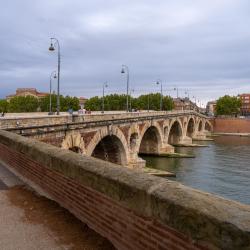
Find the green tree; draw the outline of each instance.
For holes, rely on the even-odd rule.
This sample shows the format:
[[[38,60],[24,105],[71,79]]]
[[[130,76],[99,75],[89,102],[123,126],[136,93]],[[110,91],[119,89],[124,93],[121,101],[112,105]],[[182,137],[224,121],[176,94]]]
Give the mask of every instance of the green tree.
[[[134,107],[138,109],[140,109],[147,110],[148,108],[151,110],[160,110],[160,103],[161,95],[158,93],[149,93],[151,94],[143,95],[142,95],[137,98],[136,97],[134,103],[135,101]],[[174,104],[172,98],[168,96],[163,96],[162,103],[163,105],[162,109],[165,110],[172,110],[174,106]]]
[[[0,99],[0,112],[7,112],[8,110],[8,104],[7,100],[4,99]]]
[[[234,96],[233,96],[226,95],[220,98],[219,98],[216,104],[216,114],[219,115],[235,115],[240,113],[241,101],[240,99]]]
[[[9,103],[8,110],[10,112],[36,112],[39,106],[39,104],[38,99],[32,96],[19,96],[11,98],[11,99]]]
[[[76,111],[77,110],[79,109],[79,100],[77,97],[73,97],[67,96],[65,97],[61,95],[60,98],[60,111],[65,112],[63,111],[68,111],[70,108]],[[49,111],[50,101],[50,96],[45,96],[47,97],[42,98],[40,102],[40,107],[42,112],[47,112]],[[57,103],[57,95],[53,94],[51,96],[52,112],[54,112],[56,111]]]
[[[102,100],[102,99],[97,96],[96,96],[94,97],[93,97],[89,99],[85,102],[84,106],[87,110],[96,111],[101,110]]]
[[[50,106],[50,97],[49,95],[45,97],[40,100],[40,108],[42,112],[49,112]],[[53,94],[51,96],[51,102],[52,112],[56,112],[57,99],[57,95]]]
[[[129,96],[129,108],[131,102],[131,108],[134,109],[147,110],[148,108],[148,99],[149,101],[149,108],[152,110],[159,110],[160,108],[160,94],[151,93],[151,94],[146,95],[142,95],[137,98],[132,98],[134,97]],[[126,110],[127,96],[124,94],[120,95],[116,94],[112,94],[104,97],[105,110]],[[101,110],[102,108],[102,98],[96,96],[87,100],[85,104],[85,108],[89,110],[96,111]],[[163,110],[169,110],[173,109],[174,104],[173,103],[172,98],[171,98],[167,96],[163,96]]]

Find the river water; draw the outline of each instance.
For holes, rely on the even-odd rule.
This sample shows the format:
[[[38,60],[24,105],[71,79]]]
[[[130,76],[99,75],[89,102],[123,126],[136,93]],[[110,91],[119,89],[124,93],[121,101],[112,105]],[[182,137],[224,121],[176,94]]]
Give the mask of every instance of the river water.
[[[234,200],[239,201],[246,204],[250,204],[250,137],[224,136],[214,137],[214,141],[210,142],[198,142],[196,143],[208,145],[208,147],[198,148],[182,147],[176,148],[176,152],[181,153],[192,154],[196,156],[195,158],[178,158],[148,157],[143,157],[147,162],[147,166],[176,173],[176,178],[171,178],[171,180],[176,180],[188,186],[225,197]]]

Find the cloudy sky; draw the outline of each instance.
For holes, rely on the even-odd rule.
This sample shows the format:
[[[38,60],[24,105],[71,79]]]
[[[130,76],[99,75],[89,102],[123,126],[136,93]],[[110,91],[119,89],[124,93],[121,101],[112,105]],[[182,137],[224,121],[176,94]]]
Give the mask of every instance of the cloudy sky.
[[[49,74],[57,67],[57,54],[48,51],[50,37],[57,37],[60,42],[62,58],[61,69],[61,93],[72,95],[90,97],[94,95],[101,95],[103,82],[108,81],[107,93],[126,93],[126,77],[120,73],[122,64],[128,65],[130,72],[130,84],[135,96],[147,92],[158,92],[160,87],[155,84],[156,79],[162,79],[164,94],[175,96],[174,88],[178,86],[180,95],[185,96],[185,90],[189,91],[189,96],[195,96],[204,102],[218,97],[225,94],[236,94],[250,91],[250,0],[212,0],[208,1],[194,0],[149,0],[136,0],[132,1],[106,0],[12,0],[1,2],[0,30],[0,99],[13,92],[19,87],[35,87],[41,91],[47,91],[49,87]],[[57,82],[54,82],[54,90]]]

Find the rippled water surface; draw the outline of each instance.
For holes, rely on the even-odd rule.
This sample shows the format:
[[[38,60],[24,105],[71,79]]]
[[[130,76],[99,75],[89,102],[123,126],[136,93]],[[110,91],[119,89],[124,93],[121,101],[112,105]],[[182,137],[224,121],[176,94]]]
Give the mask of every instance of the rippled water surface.
[[[147,161],[147,165],[154,168],[161,169],[176,173],[177,177],[175,179],[183,184],[228,198],[234,200],[239,201],[243,203],[250,204],[250,137],[222,136],[218,137],[215,137],[213,142],[202,143],[210,147],[198,148],[177,148],[175,152],[193,154],[197,157],[195,158],[189,158],[175,159],[152,157],[142,157]]]

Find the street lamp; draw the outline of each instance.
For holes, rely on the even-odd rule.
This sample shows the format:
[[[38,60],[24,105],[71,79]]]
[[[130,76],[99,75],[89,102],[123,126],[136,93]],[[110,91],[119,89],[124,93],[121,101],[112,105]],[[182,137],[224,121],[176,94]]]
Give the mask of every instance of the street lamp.
[[[121,73],[123,74],[123,73],[127,72],[127,96],[126,109],[128,113],[129,110],[129,98],[128,100],[129,96],[129,69],[127,65],[122,65]]]
[[[49,110],[49,114],[52,114],[52,102],[51,98],[52,86],[52,78],[56,79],[57,78],[56,73],[56,71],[52,71],[54,72],[51,72],[50,79],[50,99]]]
[[[131,89],[130,92],[130,111],[132,111],[132,91],[134,94],[134,89]]]
[[[159,78],[156,83],[158,86],[160,83],[161,88],[160,99],[160,111],[162,111],[162,96],[163,98],[162,89],[162,82]]]
[[[175,86],[174,91],[176,91],[177,95],[177,99],[179,96],[178,87],[176,87]]]
[[[60,63],[61,59],[60,50],[60,45],[58,39],[54,38],[51,38],[51,44],[49,48],[49,51],[54,51],[56,46],[57,46],[58,54],[58,63],[57,78],[58,82],[57,87],[57,115],[61,114],[60,113]]]
[[[105,88],[109,87],[108,86],[107,82],[104,82],[103,85],[103,92],[102,105],[102,113],[104,113],[104,92]]]
[[[148,113],[150,109],[150,95],[148,94],[147,98],[148,96]]]

